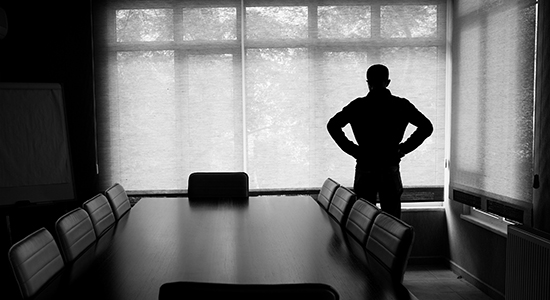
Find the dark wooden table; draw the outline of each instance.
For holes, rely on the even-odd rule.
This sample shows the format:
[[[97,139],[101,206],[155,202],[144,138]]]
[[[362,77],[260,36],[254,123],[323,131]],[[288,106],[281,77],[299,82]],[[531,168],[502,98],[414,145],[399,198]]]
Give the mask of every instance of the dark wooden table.
[[[73,265],[67,268],[63,290],[66,296],[82,299],[157,299],[160,286],[165,282],[178,281],[190,281],[259,284],[292,283],[326,283],[335,288],[340,295],[340,299],[409,299],[409,292],[401,285],[389,284],[364,266],[350,253],[339,227],[330,217],[311,197],[300,196],[296,197],[252,197],[247,201],[191,201],[186,198],[143,198],[104,236]]]

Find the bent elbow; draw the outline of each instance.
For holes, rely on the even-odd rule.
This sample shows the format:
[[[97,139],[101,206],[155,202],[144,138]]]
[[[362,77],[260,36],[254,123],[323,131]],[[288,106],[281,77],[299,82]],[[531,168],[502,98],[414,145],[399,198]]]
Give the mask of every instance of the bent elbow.
[[[338,126],[335,123],[334,119],[332,117],[327,123],[326,127],[329,132],[335,132],[333,131],[338,130]]]
[[[434,129],[434,128],[431,122],[430,121],[426,127],[426,134],[428,137],[433,133]]]

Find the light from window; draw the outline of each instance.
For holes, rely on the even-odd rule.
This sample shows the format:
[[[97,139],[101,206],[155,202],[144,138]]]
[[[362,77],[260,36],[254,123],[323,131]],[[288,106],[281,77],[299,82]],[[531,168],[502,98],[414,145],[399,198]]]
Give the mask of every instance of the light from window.
[[[131,9],[129,10],[116,10],[116,30],[117,42],[140,42],[163,41],[173,41],[173,14],[171,9]]]
[[[381,6],[381,36],[388,38],[407,38],[430,37],[436,37],[437,33],[437,5],[393,5],[391,6]]]
[[[307,38],[308,34],[308,12],[307,7],[280,7],[246,7],[246,37],[249,39],[282,39]]]
[[[188,174],[198,171],[247,171],[251,189],[316,188],[329,176],[346,186],[352,186],[355,161],[338,148],[326,130],[326,122],[353,99],[366,95],[365,70],[374,63],[385,63],[390,69],[392,94],[407,98],[433,122],[436,131],[423,145],[404,159],[400,165],[405,186],[442,186],[444,177],[445,45],[444,20],[437,20],[447,1],[432,5],[421,5],[411,1],[412,5],[363,5],[359,4],[333,5],[255,6],[242,8],[232,5],[198,6],[187,7],[181,3],[161,7],[113,9],[107,12],[116,18],[115,26],[105,21],[105,33],[115,30],[115,34],[96,41],[98,52],[109,53],[96,61],[98,93],[98,113],[101,180],[106,187],[117,181],[130,190],[186,190]],[[349,126],[343,130],[353,139]]]
[[[371,25],[370,6],[321,6],[318,8],[319,30],[319,38],[331,38],[335,39],[350,38],[369,38],[371,35]]]
[[[183,22],[182,26],[183,36],[183,40],[187,41],[196,40],[204,40],[208,41],[219,40],[233,40],[237,39],[237,33],[236,8],[183,8]]]

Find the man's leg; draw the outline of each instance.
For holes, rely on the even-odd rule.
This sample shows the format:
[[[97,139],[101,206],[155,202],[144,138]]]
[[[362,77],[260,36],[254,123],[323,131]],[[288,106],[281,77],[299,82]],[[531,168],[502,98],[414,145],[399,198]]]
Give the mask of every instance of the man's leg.
[[[381,208],[382,210],[400,219],[401,213],[401,196],[403,192],[403,187],[399,169],[399,165],[394,167],[389,167],[381,172],[381,180],[380,195],[379,193]]]
[[[376,205],[377,199],[378,186],[377,182],[379,181],[377,174],[375,172],[367,170],[360,170],[356,168],[355,172],[354,187],[354,191],[358,198],[362,198]]]

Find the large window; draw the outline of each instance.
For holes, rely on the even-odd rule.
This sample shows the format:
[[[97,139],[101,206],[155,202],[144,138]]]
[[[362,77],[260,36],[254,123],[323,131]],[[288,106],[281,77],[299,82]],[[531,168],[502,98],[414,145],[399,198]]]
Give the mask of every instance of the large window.
[[[453,79],[451,151],[451,198],[483,211],[506,217],[530,225],[533,189],[533,131],[536,33],[536,1],[509,0],[505,1],[490,1],[462,0],[456,2],[454,8],[453,59]]]
[[[319,187],[328,176],[345,185],[352,186],[355,161],[341,151],[331,139],[326,129],[326,121],[350,101],[366,94],[365,71],[373,63],[383,63],[389,67],[392,93],[409,99],[431,120],[435,128],[434,134],[419,148],[405,158],[401,166],[405,186],[442,186],[444,174],[445,51],[446,1],[414,1],[402,0],[386,5],[379,1],[323,1],[321,5],[313,1],[220,1],[119,2],[115,1],[94,1],[94,31],[100,172],[104,187],[118,181],[128,190],[182,190],[187,188],[188,174],[198,171],[245,171],[250,175],[250,189],[278,189]],[[410,126],[407,135],[415,128]]]

